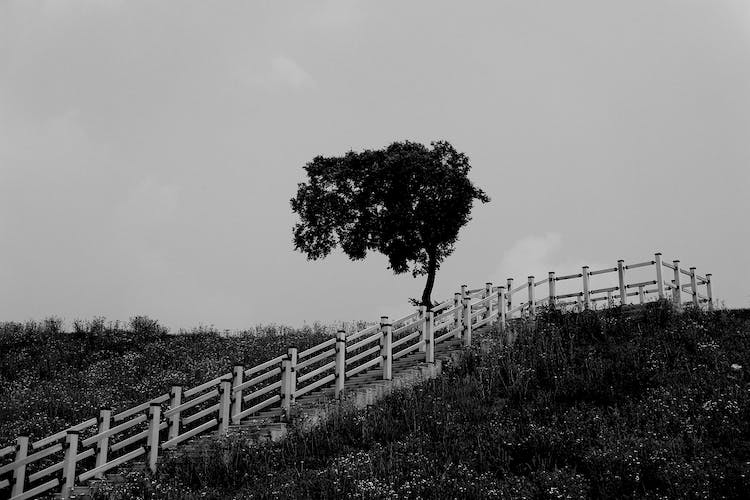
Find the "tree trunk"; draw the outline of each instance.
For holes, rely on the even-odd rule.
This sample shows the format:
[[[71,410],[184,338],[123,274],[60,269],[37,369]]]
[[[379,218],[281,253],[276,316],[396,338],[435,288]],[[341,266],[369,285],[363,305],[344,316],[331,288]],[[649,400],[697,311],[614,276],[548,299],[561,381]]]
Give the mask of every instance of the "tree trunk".
[[[422,303],[429,312],[432,308],[431,294],[434,286],[435,278],[437,267],[437,259],[434,252],[428,252],[428,276],[422,296]]]

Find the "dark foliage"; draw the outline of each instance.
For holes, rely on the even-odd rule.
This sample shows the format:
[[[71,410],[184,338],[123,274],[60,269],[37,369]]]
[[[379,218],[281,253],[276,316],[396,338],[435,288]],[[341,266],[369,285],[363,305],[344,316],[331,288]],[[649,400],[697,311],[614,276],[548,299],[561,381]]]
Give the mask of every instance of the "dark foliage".
[[[390,268],[398,274],[411,270],[414,276],[428,275],[421,303],[430,307],[430,298],[436,272],[443,260],[453,252],[460,228],[468,222],[474,201],[488,202],[489,198],[482,190],[474,186],[468,177],[470,166],[467,156],[457,151],[447,141],[433,142],[430,149],[420,143],[396,142],[381,150],[366,150],[360,153],[350,152],[340,157],[317,157],[305,166],[308,182],[299,184],[296,197],[291,200],[292,209],[301,219],[293,228],[295,249],[305,253],[309,259],[325,258],[337,245],[353,260],[365,259],[368,251],[376,251],[388,257]]]

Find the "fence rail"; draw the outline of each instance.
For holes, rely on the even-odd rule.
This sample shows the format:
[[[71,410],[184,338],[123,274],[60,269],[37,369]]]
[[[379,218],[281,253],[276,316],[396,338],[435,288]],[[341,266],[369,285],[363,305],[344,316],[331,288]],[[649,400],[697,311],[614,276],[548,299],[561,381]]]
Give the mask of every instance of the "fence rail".
[[[282,408],[282,418],[287,418],[295,399],[315,390],[332,385],[336,396],[344,394],[347,379],[376,367],[382,370],[383,379],[391,379],[393,360],[419,351],[422,362],[434,363],[436,345],[450,339],[461,339],[464,346],[470,345],[473,330],[496,321],[502,331],[514,317],[534,319],[537,307],[546,306],[583,311],[603,301],[607,307],[629,304],[628,297],[637,297],[637,303],[643,304],[650,299],[669,299],[678,310],[687,304],[714,310],[711,274],[697,275],[694,267],[682,268],[679,260],[663,261],[660,252],[653,259],[626,265],[622,259],[613,267],[592,271],[585,265],[580,272],[559,276],[550,271],[547,278],[536,281],[531,275],[525,283],[513,288],[513,278],[508,278],[505,285],[486,284],[484,288],[470,289],[465,284],[452,298],[436,305],[429,311],[424,307],[392,322],[384,315],[377,324],[349,334],[341,329],[335,337],[300,352],[292,347],[284,354],[253,367],[234,366],[233,370],[192,388],[173,386],[170,392],[113,415],[110,408],[101,409],[98,417],[87,420],[50,436],[31,442],[28,436],[18,436],[15,445],[0,448],[0,494],[6,497],[9,489],[11,500],[21,500],[57,490],[63,499],[69,498],[74,485],[92,478],[100,478],[113,468],[135,460],[144,460],[150,471],[155,472],[160,450],[168,449],[196,436],[213,432],[220,436],[227,434],[230,426],[269,408]],[[617,272],[617,285],[591,288],[591,277]],[[580,288],[573,292],[557,293],[557,283],[579,279]],[[639,281],[627,283],[628,271],[640,269]],[[651,280],[642,275],[644,268],[652,268]],[[672,271],[673,279],[664,279],[664,268]],[[545,286],[547,290],[536,299],[537,288]],[[688,276],[689,283],[681,284],[681,276]],[[516,306],[512,300],[523,297]]]

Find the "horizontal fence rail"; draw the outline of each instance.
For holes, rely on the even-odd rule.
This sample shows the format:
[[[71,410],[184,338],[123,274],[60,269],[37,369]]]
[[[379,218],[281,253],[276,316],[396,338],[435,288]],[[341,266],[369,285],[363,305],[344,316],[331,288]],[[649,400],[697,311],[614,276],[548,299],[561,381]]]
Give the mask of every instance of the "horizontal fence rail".
[[[101,478],[109,471],[128,462],[140,461],[155,473],[159,453],[197,436],[213,433],[217,436],[227,435],[230,427],[274,408],[287,421],[296,399],[331,385],[337,398],[345,392],[347,380],[369,370],[379,370],[383,379],[388,380],[393,377],[393,360],[415,354],[419,362],[434,363],[436,346],[449,340],[459,340],[463,346],[470,346],[473,331],[495,322],[502,332],[513,318],[534,319],[540,306],[579,311],[596,308],[599,303],[606,307],[622,306],[631,303],[643,304],[649,300],[669,299],[678,310],[689,304],[694,307],[714,309],[711,274],[697,275],[694,267],[684,269],[679,260],[663,261],[660,252],[651,260],[627,264],[620,259],[616,266],[593,270],[584,265],[580,272],[557,276],[554,271],[538,281],[533,275],[516,287],[512,277],[499,287],[487,282],[483,288],[469,289],[465,284],[449,299],[435,305],[429,311],[424,305],[412,313],[392,321],[384,315],[378,323],[350,333],[340,329],[333,338],[302,351],[292,347],[284,354],[249,368],[237,364],[231,371],[191,388],[172,386],[170,392],[115,414],[110,408],[102,408],[97,416],[54,434],[32,442],[28,436],[18,436],[15,445],[0,448],[0,495],[19,500],[56,492],[64,499],[71,497],[73,487],[90,479]],[[559,290],[562,285],[575,290]]]

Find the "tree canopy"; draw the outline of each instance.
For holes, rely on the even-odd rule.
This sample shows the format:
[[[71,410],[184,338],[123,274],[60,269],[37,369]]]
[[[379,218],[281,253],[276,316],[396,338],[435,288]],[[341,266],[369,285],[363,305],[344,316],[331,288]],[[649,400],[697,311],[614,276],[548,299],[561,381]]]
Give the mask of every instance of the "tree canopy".
[[[400,274],[411,270],[413,276],[428,275],[420,304],[432,308],[431,295],[436,273],[444,259],[454,251],[460,228],[471,220],[470,213],[476,199],[486,204],[490,198],[469,180],[470,160],[446,141],[432,142],[429,147],[422,144],[406,141],[393,143],[384,149],[350,152],[338,157],[318,156],[304,166],[308,181],[299,184],[296,196],[290,200],[292,209],[300,218],[293,228],[294,247],[312,260],[323,258],[338,246],[353,260],[365,259],[368,251],[376,251],[386,256],[394,273]]]

